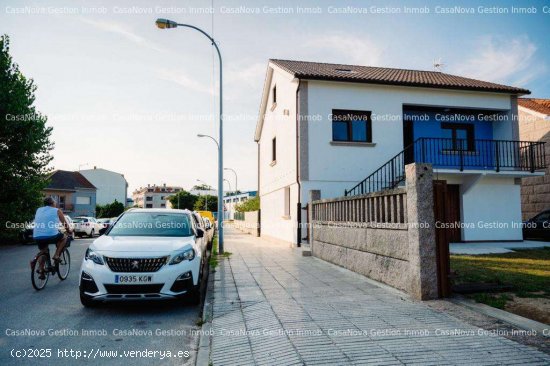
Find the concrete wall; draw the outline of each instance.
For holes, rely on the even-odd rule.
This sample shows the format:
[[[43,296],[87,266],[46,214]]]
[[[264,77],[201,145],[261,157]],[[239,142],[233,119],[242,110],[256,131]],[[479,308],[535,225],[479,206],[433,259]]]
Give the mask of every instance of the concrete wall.
[[[253,211],[249,212],[244,212],[244,220],[239,220],[235,219],[233,223],[234,227],[241,231],[249,234],[254,236],[258,236],[259,222],[259,217],[260,211]]]
[[[544,176],[528,178],[522,179],[521,196],[522,219],[530,219],[542,211],[550,208],[550,120],[545,119],[541,116],[530,113],[521,108],[519,112],[519,125],[520,139],[523,141],[541,141],[545,142],[546,160],[547,167]]]
[[[433,206],[433,179],[431,166],[423,164],[411,164],[406,167],[407,183],[406,188],[378,192],[365,195],[313,201],[310,216],[310,231],[312,254],[319,258],[346,268],[404,291],[419,299],[432,299],[438,296],[437,266]]]

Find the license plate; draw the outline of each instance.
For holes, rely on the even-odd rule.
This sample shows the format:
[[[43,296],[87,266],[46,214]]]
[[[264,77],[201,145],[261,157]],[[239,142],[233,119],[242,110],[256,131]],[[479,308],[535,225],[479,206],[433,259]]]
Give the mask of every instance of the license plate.
[[[135,283],[135,284],[146,283],[151,283],[153,279],[153,275],[115,275],[115,283],[126,283],[130,284]]]

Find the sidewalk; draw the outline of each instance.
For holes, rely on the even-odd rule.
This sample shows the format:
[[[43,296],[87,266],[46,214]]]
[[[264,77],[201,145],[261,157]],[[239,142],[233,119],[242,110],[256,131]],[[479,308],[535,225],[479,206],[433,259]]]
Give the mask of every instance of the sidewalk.
[[[302,257],[300,251],[281,244],[274,244],[228,228],[225,233],[225,250],[233,253],[230,260],[222,260],[214,275],[214,289],[211,360],[213,365],[451,365],[549,365],[550,359],[548,355],[500,336],[478,335],[479,329],[419,303],[409,300],[395,291],[379,287],[363,277],[312,257]]]

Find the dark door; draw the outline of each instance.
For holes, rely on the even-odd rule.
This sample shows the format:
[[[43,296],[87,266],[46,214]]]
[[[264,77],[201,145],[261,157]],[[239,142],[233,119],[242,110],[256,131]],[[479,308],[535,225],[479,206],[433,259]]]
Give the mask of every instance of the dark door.
[[[449,246],[449,230],[441,227],[441,225],[436,225],[435,231],[436,239],[437,270],[438,272],[438,290],[440,297],[448,297],[451,292],[451,288],[449,279],[450,269]],[[434,180],[433,183],[434,205],[434,218],[436,222],[447,222],[447,204],[448,200],[447,198],[448,186],[445,181],[440,181]]]
[[[413,122],[405,119],[403,127],[403,146],[405,149],[404,157],[405,159],[405,164],[409,164],[414,162],[414,152],[412,144],[413,144],[414,140],[413,126]]]
[[[461,241],[460,218],[460,200],[459,185],[447,184],[446,201],[446,223],[457,224],[452,226],[451,224],[452,228],[448,229],[449,239],[450,242],[457,242]]]

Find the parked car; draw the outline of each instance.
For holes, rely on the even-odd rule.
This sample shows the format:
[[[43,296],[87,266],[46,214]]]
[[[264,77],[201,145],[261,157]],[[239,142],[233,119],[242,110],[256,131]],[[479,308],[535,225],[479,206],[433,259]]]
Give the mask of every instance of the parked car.
[[[73,221],[75,226],[74,231],[76,236],[81,237],[85,235],[91,238],[96,234],[98,234],[102,227],[102,224],[98,223],[96,219],[92,217],[79,216],[74,218]]]
[[[136,209],[126,210],[105,233],[94,241],[87,250],[81,266],[79,286],[81,303],[85,306],[92,306],[100,302],[119,300],[190,299],[195,303],[200,302],[200,286],[204,265],[206,261],[206,246],[203,239],[204,232],[197,224],[190,210]]]
[[[24,243],[33,243],[34,241],[33,237],[34,225],[35,227],[34,221],[29,223],[25,224],[25,228],[22,232],[21,236],[23,244]],[[65,215],[64,214],[65,219],[72,230],[74,230],[75,226],[74,222],[73,221],[69,216]],[[62,232],[65,233],[66,231],[65,227],[61,225],[58,229]]]
[[[212,242],[214,234],[214,227],[209,218],[207,217],[203,217],[203,219],[205,226],[205,236],[207,239],[207,247],[210,251],[212,244]]]
[[[550,241],[550,210],[545,210],[524,223],[523,228],[523,239],[538,239],[546,241]]]
[[[211,211],[206,211],[198,210],[200,211],[195,211],[197,212],[203,217],[205,217],[209,219],[215,230],[215,225],[216,221],[214,215]]]

